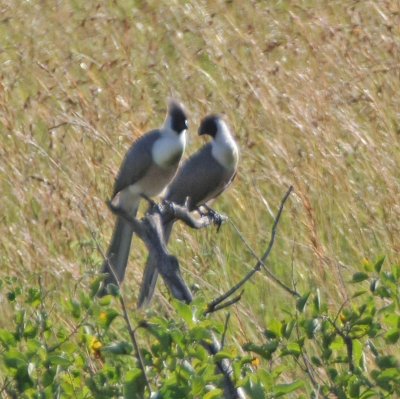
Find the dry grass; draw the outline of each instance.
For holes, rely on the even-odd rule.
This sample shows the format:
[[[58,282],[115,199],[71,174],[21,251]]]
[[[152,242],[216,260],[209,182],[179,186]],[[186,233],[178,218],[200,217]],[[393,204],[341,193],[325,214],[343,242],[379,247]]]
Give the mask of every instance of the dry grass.
[[[3,0],[0,9],[0,190],[2,197],[0,212],[0,277],[12,274],[28,282],[35,273],[43,274],[49,285],[62,285],[65,296],[82,273],[95,272],[102,261],[91,233],[105,250],[114,220],[104,204],[123,155],[135,137],[163,122],[166,98],[172,94],[182,100],[190,111],[191,135],[188,154],[203,144],[195,133],[199,120],[208,112],[225,112],[242,149],[239,177],[215,207],[231,217],[256,251],[262,253],[281,196],[292,183],[296,189],[285,211],[269,267],[288,284],[295,280],[299,290],[318,284],[336,308],[347,294],[342,281],[361,264],[361,259],[386,254],[392,263],[400,260],[400,7],[397,0],[363,1],[340,0],[327,2],[304,0],[259,2],[169,1],[42,2],[37,0],[18,2]],[[190,281],[198,284],[211,297],[237,280],[254,262],[229,224],[217,236],[214,231],[193,232],[179,226],[172,250],[179,255]],[[244,339],[256,337],[273,310],[287,300],[287,295],[261,275],[247,290],[234,320]],[[144,253],[142,247],[133,253],[125,289],[133,304],[141,273]]]

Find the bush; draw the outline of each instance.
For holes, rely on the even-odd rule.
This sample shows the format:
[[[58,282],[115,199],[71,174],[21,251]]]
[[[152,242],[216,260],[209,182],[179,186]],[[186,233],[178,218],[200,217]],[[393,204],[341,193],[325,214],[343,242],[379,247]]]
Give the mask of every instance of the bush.
[[[400,266],[393,266],[390,271],[383,271],[383,258],[376,263],[364,262],[365,271],[354,274],[350,284],[357,289],[351,299],[334,311],[323,301],[318,288],[302,296],[290,312],[278,313],[279,318],[271,318],[260,342],[248,342],[242,346],[234,345],[215,346],[215,341],[224,341],[227,323],[221,323],[211,314],[206,315],[207,304],[203,298],[198,298],[191,306],[173,301],[174,317],[149,313],[145,319],[138,319],[134,312],[129,313],[136,326],[135,335],[140,338],[142,359],[146,372],[145,378],[121,309],[119,291],[99,299],[95,296],[100,280],[94,281],[87,295],[82,289],[75,297],[59,300],[56,291],[45,291],[40,280],[36,286],[22,287],[15,278],[2,280],[1,289],[13,316],[12,329],[0,328],[0,344],[2,355],[2,394],[12,398],[104,398],[117,397],[134,398],[149,397],[151,388],[153,398],[218,398],[224,396],[224,380],[217,365],[229,361],[232,382],[251,398],[301,397],[380,398],[400,395],[400,372],[396,348],[400,335],[399,292]],[[210,349],[213,344],[217,352],[212,355]]]

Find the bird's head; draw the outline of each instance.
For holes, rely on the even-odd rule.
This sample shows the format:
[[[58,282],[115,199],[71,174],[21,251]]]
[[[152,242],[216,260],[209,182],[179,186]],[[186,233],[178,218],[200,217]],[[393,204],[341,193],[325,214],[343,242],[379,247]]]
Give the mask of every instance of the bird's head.
[[[167,118],[169,121],[170,128],[177,133],[180,134],[188,129],[188,124],[186,112],[182,104],[181,104],[175,100],[171,99],[168,105],[168,114]]]
[[[213,114],[214,115],[209,115],[202,119],[198,131],[198,135],[210,135],[214,139],[218,132],[221,119],[221,117],[222,116]]]

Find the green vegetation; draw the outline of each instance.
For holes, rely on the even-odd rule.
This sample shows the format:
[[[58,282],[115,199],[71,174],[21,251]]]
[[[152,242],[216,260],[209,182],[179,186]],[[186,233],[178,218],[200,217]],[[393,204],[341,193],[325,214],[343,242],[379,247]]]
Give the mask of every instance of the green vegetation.
[[[350,300],[333,313],[322,299],[318,289],[299,298],[293,307],[288,306],[279,318],[271,317],[266,328],[260,335],[259,343],[249,342],[239,345],[225,345],[212,357],[207,349],[216,337],[225,344],[227,337],[234,333],[228,323],[221,324],[211,315],[204,315],[207,307],[204,298],[198,298],[190,305],[173,302],[173,318],[161,316],[156,312],[148,313],[146,319],[139,319],[134,311],[136,334],[144,332],[148,343],[141,351],[142,361],[146,371],[147,382],[133,352],[135,341],[130,340],[117,299],[120,295],[118,289],[99,300],[94,298],[99,286],[99,278],[92,283],[89,294],[85,293],[84,284],[78,286],[76,292],[61,303],[54,300],[54,293],[45,290],[40,279],[37,288],[21,287],[16,278],[6,278],[2,285],[2,292],[14,314],[13,329],[0,329],[4,378],[2,392],[13,398],[91,398],[107,398],[111,397],[140,398],[149,396],[151,390],[156,398],[223,398],[223,379],[217,368],[217,363],[229,358],[232,369],[231,380],[252,398],[276,398],[294,393],[295,397],[384,398],[400,395],[400,373],[399,360],[392,352],[400,337],[400,267],[396,266],[389,271],[383,271],[383,257],[375,264],[365,263],[363,271],[353,274],[352,283],[357,289]],[[281,383],[281,375],[306,375],[306,380],[298,378],[290,382]],[[59,311],[74,327],[57,322]]]
[[[204,317],[206,304],[234,284],[257,263],[231,223],[225,224],[217,235],[214,228],[196,232],[177,224],[169,249],[179,258],[185,279],[198,288],[193,306],[173,302],[161,283],[151,309],[137,312],[135,306],[145,255],[145,246],[136,239],[122,293],[141,348],[151,389],[163,398],[222,398],[221,376],[216,373],[215,362],[227,357],[232,363],[234,381],[252,398],[293,397],[399,397],[399,323],[400,181],[400,8],[397,0],[362,1],[277,0],[273,1],[66,1],[60,2],[3,0],[0,9],[0,268],[2,316],[0,322],[0,392],[4,398],[96,398],[149,396],[122,313],[118,294],[94,300],[102,254],[110,236],[114,218],[105,204],[124,152],[137,136],[163,123],[167,96],[177,96],[190,110],[189,155],[204,142],[194,134],[201,117],[210,112],[224,112],[241,146],[240,172],[231,188],[214,206],[229,217],[258,255],[263,254],[280,200],[290,184],[295,185],[279,224],[276,242],[266,266],[282,281],[302,294],[300,299],[292,298],[261,271],[246,286],[240,302],[225,310]],[[225,335],[225,346],[217,356],[210,356],[204,347],[213,332],[219,341]],[[226,312],[232,312],[225,332]],[[387,260],[374,262],[384,253]]]

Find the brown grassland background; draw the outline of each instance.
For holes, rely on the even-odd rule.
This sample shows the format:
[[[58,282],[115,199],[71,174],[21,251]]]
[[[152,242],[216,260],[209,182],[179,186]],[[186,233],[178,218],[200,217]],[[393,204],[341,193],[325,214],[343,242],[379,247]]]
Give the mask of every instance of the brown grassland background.
[[[317,285],[334,310],[346,299],[349,275],[362,268],[363,260],[385,255],[390,263],[399,262],[400,247],[400,5],[397,0],[363,1],[338,0],[224,1],[125,1],[21,1],[1,0],[0,13],[0,278],[12,275],[31,285],[40,274],[48,287],[62,297],[70,294],[81,279],[97,273],[103,259],[98,249],[106,250],[114,219],[104,202],[110,197],[114,179],[125,151],[140,134],[163,124],[168,96],[174,96],[186,104],[190,117],[188,156],[205,142],[196,133],[200,119],[209,112],[224,112],[241,148],[239,175],[228,192],[214,204],[216,209],[229,216],[258,255],[264,251],[280,199],[291,184],[295,190],[286,205],[268,268],[287,284],[301,291]],[[179,257],[187,282],[194,284],[210,299],[228,288],[256,263],[230,223],[225,224],[217,235],[214,228],[195,232],[181,225],[176,226],[171,251]],[[240,304],[233,308],[232,325],[240,342],[256,338],[269,319],[294,301],[261,272],[247,286]],[[145,254],[144,246],[135,241],[123,290],[131,312],[135,307]],[[152,307],[168,310],[169,295],[161,283]],[[7,308],[1,324],[7,325]]]

